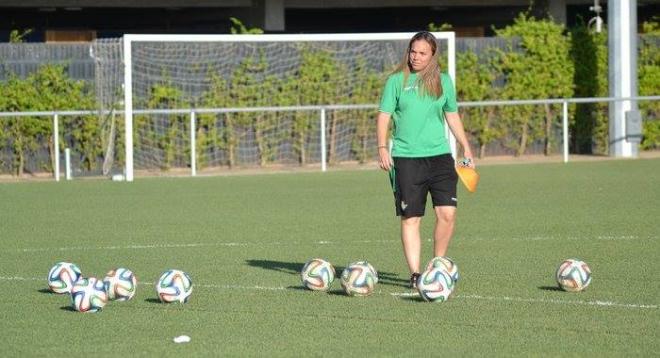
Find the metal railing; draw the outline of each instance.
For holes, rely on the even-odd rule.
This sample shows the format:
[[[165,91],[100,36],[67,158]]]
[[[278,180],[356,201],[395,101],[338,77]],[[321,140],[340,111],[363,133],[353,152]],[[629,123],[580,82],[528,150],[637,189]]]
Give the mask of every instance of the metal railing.
[[[195,149],[196,115],[208,113],[218,114],[225,113],[269,112],[304,111],[318,111],[320,124],[321,171],[327,171],[327,166],[326,151],[327,151],[325,123],[327,110],[378,109],[378,105],[372,104],[362,105],[319,105],[266,107],[232,108],[200,108],[133,110],[133,114],[190,114],[190,139],[191,147]],[[660,95],[654,96],[642,96],[615,98],[611,97],[576,98],[516,100],[473,101],[459,102],[459,107],[511,106],[518,105],[562,104],[562,144],[563,162],[567,163],[569,158],[568,137],[568,105],[576,103],[593,103],[631,101],[651,101],[660,100]],[[42,111],[20,112],[0,112],[0,117],[53,117],[53,140],[55,151],[54,176],[56,181],[60,181],[59,144],[59,118],[63,116],[102,115],[110,114],[112,111],[86,110],[76,110],[72,111]],[[197,176],[196,161],[196,151],[191,149],[191,176]],[[124,110],[115,110],[114,114],[123,114]],[[68,178],[69,168],[66,172]]]

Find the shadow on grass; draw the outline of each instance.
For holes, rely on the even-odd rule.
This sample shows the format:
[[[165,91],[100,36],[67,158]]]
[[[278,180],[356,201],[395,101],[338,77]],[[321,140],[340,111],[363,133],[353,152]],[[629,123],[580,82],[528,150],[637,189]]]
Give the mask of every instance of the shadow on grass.
[[[402,279],[396,274],[388,272],[379,272],[378,275],[379,283],[387,284],[388,285],[404,287],[408,287],[409,283],[409,279]]]
[[[342,290],[344,289],[336,289],[334,290],[330,290],[326,292],[327,294],[337,296],[341,296],[350,297]]]
[[[426,302],[421,296],[417,295],[402,295],[398,297],[398,298],[402,300],[414,302]]]
[[[306,263],[276,261],[272,260],[262,260],[250,259],[245,261],[249,266],[283,272],[294,275],[299,275]],[[389,272],[378,272],[378,276],[379,284],[408,287],[408,280],[399,278],[397,274]],[[341,266],[335,266],[335,271],[338,278],[346,267]]]
[[[68,306],[63,306],[59,308],[64,311],[74,312],[78,312],[70,305],[66,305]]]
[[[49,289],[45,288],[44,288],[37,290],[37,291],[44,294],[56,295],[60,295],[54,292]]]
[[[162,302],[157,298],[146,298],[144,301],[148,303],[157,304],[162,304]]]
[[[300,274],[305,263],[286,262],[269,260],[260,260],[250,259],[246,260],[247,264],[254,267],[258,267],[271,270],[283,272],[291,274]]]
[[[548,291],[563,291],[562,289],[556,286],[539,286],[538,289]]]

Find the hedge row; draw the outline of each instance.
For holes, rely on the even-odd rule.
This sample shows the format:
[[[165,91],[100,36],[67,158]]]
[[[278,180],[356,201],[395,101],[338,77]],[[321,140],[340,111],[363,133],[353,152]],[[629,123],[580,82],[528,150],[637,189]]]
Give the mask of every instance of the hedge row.
[[[469,52],[457,53],[458,98],[463,101],[477,101],[499,99],[532,99],[607,96],[607,33],[593,34],[584,25],[568,30],[552,21],[535,19],[521,14],[513,25],[497,30],[497,35],[510,41],[507,49],[492,48],[479,56]],[[265,75],[268,65],[264,59],[249,59],[242,62],[228,78],[212,76],[212,85],[197,101],[196,106],[204,107],[292,105],[377,103],[385,73],[377,73],[361,63],[348,70],[329,53],[308,51],[295,75],[282,79]],[[467,129],[481,156],[487,156],[487,145],[498,140],[519,155],[524,154],[530,143],[542,141],[547,155],[557,146],[554,133],[561,124],[561,108],[556,105],[463,108],[462,112]],[[0,84],[0,111],[42,111],[96,108],[96,97],[92,88],[83,82],[68,78],[63,66],[47,65],[25,78],[9,75],[8,79]],[[239,139],[232,130],[232,126],[253,126],[260,162],[263,166],[276,158],[276,137],[262,135],[263,129],[273,125],[278,119],[275,114],[236,113],[223,115],[220,126],[218,115],[199,115],[197,152],[212,145],[226,151],[227,166],[236,165],[235,153]],[[19,175],[23,173],[27,157],[46,147],[52,158],[53,151],[51,122],[42,118],[3,118],[0,122],[0,165]],[[570,107],[570,150],[574,153],[608,153],[608,122],[607,103],[574,105]],[[87,116],[67,120],[71,132],[60,142],[79,154],[84,167],[89,171],[99,167],[107,141],[112,116]],[[638,67],[640,95],[657,95],[660,91],[660,51],[656,45],[660,29],[657,23],[646,23],[640,47]],[[348,117],[330,113],[328,120],[330,131],[330,161],[332,161],[333,129],[340,121],[351,121],[354,128],[352,146],[355,158],[362,162],[369,160],[373,153],[368,144],[374,130],[372,111],[355,111]],[[185,118],[168,118],[169,128],[153,129],[146,117],[135,116],[136,131],[147,136],[165,153],[162,169],[169,168],[177,150],[180,124]],[[179,89],[171,83],[163,82],[151,87],[149,97],[137,105],[145,108],[182,108],[189,104]],[[315,114],[300,112],[294,115],[294,124],[290,136],[300,164],[308,162],[305,144],[318,125]],[[660,121],[655,120],[660,110],[660,101],[639,103],[645,118],[644,127],[643,149],[657,149],[660,145]],[[342,88],[332,79],[349,71],[352,80],[349,88]],[[119,149],[123,146],[120,130],[116,140]],[[41,170],[53,170],[47,162]],[[119,162],[122,150],[115,150]]]

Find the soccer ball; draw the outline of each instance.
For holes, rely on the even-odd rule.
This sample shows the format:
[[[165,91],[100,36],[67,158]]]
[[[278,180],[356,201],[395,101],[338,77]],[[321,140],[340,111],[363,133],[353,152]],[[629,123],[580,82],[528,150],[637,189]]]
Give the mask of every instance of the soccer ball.
[[[450,258],[443,256],[438,256],[429,261],[427,265],[425,270],[429,270],[433,268],[442,268],[446,270],[450,275],[455,284],[459,279],[459,274],[457,265]]]
[[[54,292],[59,294],[70,293],[74,284],[81,276],[81,271],[77,265],[67,262],[57,262],[50,270],[47,277],[49,288]]]
[[[170,303],[175,302],[186,303],[188,300],[193,290],[193,286],[192,281],[188,274],[179,270],[172,269],[164,272],[160,277],[156,285],[156,290],[160,299],[164,303]]]
[[[417,283],[417,288],[421,297],[426,301],[435,302],[443,302],[448,300],[454,289],[454,281],[452,278],[450,273],[442,267],[433,267],[424,271],[419,277]]]
[[[376,281],[374,270],[362,262],[355,262],[348,265],[344,270],[341,277],[341,285],[346,294],[350,296],[368,296],[373,292]]]
[[[591,271],[588,265],[584,262],[577,259],[567,259],[560,264],[556,272],[556,279],[559,287],[568,292],[578,292],[583,290],[591,283]]]
[[[374,280],[374,284],[377,284],[379,280],[378,277],[378,273],[374,267],[369,262],[365,260],[366,261],[359,261],[355,263],[365,265],[370,269],[373,274]]]
[[[318,257],[307,262],[304,266],[301,272],[301,279],[304,286],[310,290],[321,291],[327,291],[335,278],[335,268],[328,262]]]
[[[81,278],[73,285],[71,292],[71,296],[73,307],[76,311],[83,312],[96,312],[101,310],[108,302],[108,297],[103,282],[93,277]]]
[[[109,300],[126,301],[132,299],[136,292],[137,281],[135,276],[131,270],[124,268],[119,268],[109,271],[103,281]]]

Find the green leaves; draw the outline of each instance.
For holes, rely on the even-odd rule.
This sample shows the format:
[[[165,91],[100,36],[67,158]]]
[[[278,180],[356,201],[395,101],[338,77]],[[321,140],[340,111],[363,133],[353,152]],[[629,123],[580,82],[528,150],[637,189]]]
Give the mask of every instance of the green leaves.
[[[565,28],[548,19],[538,20],[523,13],[516,18],[513,25],[495,31],[498,35],[510,40],[510,51],[499,51],[499,56],[495,66],[504,77],[504,85],[501,91],[501,99],[536,99],[572,97],[574,92],[573,78],[575,70],[569,54],[571,46],[571,35],[564,34]],[[541,140],[545,143],[544,153],[549,155],[553,144],[553,128],[560,125],[561,112],[558,108],[550,106],[510,106],[504,108],[507,130],[512,140],[508,143],[515,151],[516,155],[523,155],[528,143],[537,140]],[[518,42],[519,50],[514,49],[514,42]]]
[[[95,107],[93,92],[83,81],[76,81],[68,77],[65,65],[44,65],[23,80],[10,73],[7,82],[0,83],[0,111],[14,112],[37,111],[54,111],[92,109]],[[52,142],[52,117],[17,117],[0,120],[0,147],[8,146],[12,148],[13,156],[10,170],[17,175],[23,175],[28,155],[42,149],[49,150],[53,161],[54,150]],[[70,139],[60,137],[61,148],[70,147],[74,153],[79,153],[84,165],[91,169],[102,150],[99,140],[99,119],[93,116],[66,117],[61,120],[61,128],[68,127],[73,128]],[[52,171],[52,164],[49,162],[35,163],[39,169]]]
[[[639,95],[644,96],[657,95],[660,91],[660,50],[658,46],[658,36],[660,36],[660,25],[655,17],[655,20],[643,23],[643,28],[645,35],[641,36],[640,51],[638,61]],[[640,147],[647,150],[660,148],[660,121],[657,120],[660,113],[660,101],[644,101],[639,103],[639,107],[643,114],[643,139]]]
[[[469,52],[459,53],[457,61],[458,96],[463,101],[481,101],[497,99],[500,91],[494,84],[497,74],[493,61],[493,56],[494,52],[488,51],[489,56],[482,58],[478,58],[476,54]],[[466,131],[476,140],[479,147],[479,157],[484,157],[486,145],[493,141],[503,133],[503,129],[495,120],[495,108],[491,107],[467,107],[462,110],[462,114],[465,125]]]

